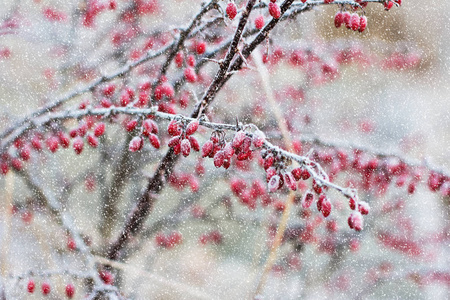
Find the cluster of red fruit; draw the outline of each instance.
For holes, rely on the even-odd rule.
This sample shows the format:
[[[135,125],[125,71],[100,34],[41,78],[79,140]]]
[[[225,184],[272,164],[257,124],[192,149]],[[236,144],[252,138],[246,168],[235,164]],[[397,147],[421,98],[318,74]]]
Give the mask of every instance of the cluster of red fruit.
[[[159,139],[157,135],[158,131],[158,125],[152,119],[147,119],[142,122],[141,135],[135,137],[130,141],[129,146],[129,151],[134,152],[141,150],[144,144],[144,140],[142,136],[148,136],[150,143],[155,149],[159,149],[161,144]],[[127,123],[126,127],[128,132],[134,131],[138,124],[138,120],[132,120]]]
[[[75,293],[75,289],[74,285],[69,283],[69,284],[66,285],[65,290],[66,295],[69,299],[73,298],[73,297]],[[45,282],[43,284],[42,282],[41,289],[42,293],[44,296],[49,295],[51,291],[51,287],[49,283]],[[29,293],[34,293],[35,289],[35,283],[33,280],[29,280],[29,281],[27,285],[27,289]]]
[[[173,247],[182,243],[182,234],[176,231],[172,231],[174,232],[167,234],[162,233],[158,233],[155,238],[156,244],[160,247],[168,249],[173,248]]]
[[[263,135],[254,134],[252,137],[248,136],[242,129],[234,135],[232,142],[225,142],[224,133],[220,131],[214,131],[211,136],[210,140],[205,143],[202,148],[202,157],[208,157],[213,158],[215,167],[219,168],[223,166],[227,170],[231,164],[231,159],[235,154],[238,161],[242,161],[251,159],[253,154],[251,147],[253,143],[253,147],[260,148],[263,144],[265,140]]]
[[[219,231],[215,230],[210,232],[202,234],[199,239],[199,242],[203,245],[205,245],[209,243],[216,244],[216,245],[222,243],[223,239],[223,237],[221,233]]]
[[[199,126],[199,120],[194,120],[188,123],[180,121],[174,119],[169,123],[168,128],[168,133],[173,137],[169,140],[168,144],[173,150],[176,155],[182,153],[185,157],[189,156],[191,149],[195,151],[200,151],[200,146],[198,141],[193,135],[197,130]]]
[[[367,18],[364,16],[360,16],[356,13],[351,14],[347,11],[343,12],[342,11],[338,11],[335,16],[334,23],[337,29],[343,25],[347,28],[352,30],[362,32],[366,29],[367,25]]]

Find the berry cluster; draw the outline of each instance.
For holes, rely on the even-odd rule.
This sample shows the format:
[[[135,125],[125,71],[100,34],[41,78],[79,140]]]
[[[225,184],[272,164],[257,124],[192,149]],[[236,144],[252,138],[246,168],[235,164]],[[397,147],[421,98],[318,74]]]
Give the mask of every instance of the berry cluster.
[[[352,29],[353,31],[357,31],[362,32],[366,29],[367,25],[367,20],[366,16],[360,16],[356,13],[351,14],[347,11],[343,12],[342,11],[338,11],[335,16],[334,21],[335,27],[338,28],[342,26],[343,24],[348,29]]]
[[[141,150],[144,144],[144,139],[142,136],[148,137],[150,143],[155,149],[159,149],[161,145],[160,141],[157,135],[158,131],[158,125],[152,119],[147,119],[142,122],[141,130],[140,131],[140,135],[133,137],[129,144],[129,151],[134,152]],[[138,124],[138,120],[133,120],[127,122],[126,127],[127,131],[131,132],[135,130]]]
[[[168,234],[160,233],[156,234],[155,240],[157,245],[162,248],[169,249],[174,247],[182,243],[182,234],[176,231],[174,231]]]
[[[71,299],[74,297],[75,293],[75,288],[73,284],[70,283],[65,286],[65,293],[67,298]],[[50,294],[51,292],[51,287],[49,283],[47,282],[43,282],[41,286],[41,290],[43,295],[46,296]],[[34,293],[36,285],[34,281],[35,280],[29,280],[27,284],[27,290],[30,294]]]
[[[168,128],[168,134],[173,137],[168,142],[169,147],[171,147],[176,155],[182,153],[185,157],[189,156],[192,148],[195,151],[200,151],[200,146],[198,141],[193,135],[197,130],[199,126],[199,120],[194,120],[188,123],[187,123],[182,120],[174,120],[169,123]]]

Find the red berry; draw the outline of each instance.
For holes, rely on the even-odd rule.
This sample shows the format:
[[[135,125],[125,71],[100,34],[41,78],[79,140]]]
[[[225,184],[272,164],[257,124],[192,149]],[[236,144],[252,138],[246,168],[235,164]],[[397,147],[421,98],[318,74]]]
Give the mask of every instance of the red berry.
[[[191,148],[191,147],[190,143],[188,139],[183,139],[181,142],[181,146],[180,144],[182,154],[186,157],[189,156]]]
[[[94,137],[96,136],[89,134],[91,135],[88,135],[87,139],[88,143],[91,147],[95,148],[97,147],[99,143],[97,137]]]
[[[58,136],[60,144],[63,148],[68,148],[70,144],[70,139],[68,134],[62,131],[58,133]]]
[[[302,174],[302,179],[305,180],[309,179],[310,178],[310,174],[308,170],[307,169],[303,169]]]
[[[104,108],[108,108],[112,106],[112,102],[108,99],[105,98],[100,101],[100,105]]]
[[[384,3],[385,10],[387,10],[387,11],[391,9],[394,4],[392,1],[389,1]]]
[[[67,241],[67,248],[70,250],[75,250],[76,248],[76,243],[74,239],[70,237],[69,237]]]
[[[109,6],[108,6],[110,10],[115,10],[117,8],[117,4],[115,0],[110,0],[109,2]]]
[[[38,151],[42,150],[42,144],[40,139],[38,135],[36,135],[32,138],[31,143],[31,144],[33,148],[34,149]]]
[[[146,119],[143,123],[143,126],[145,130],[146,134],[147,135],[151,133],[156,134],[158,133],[159,129],[158,130],[158,125],[154,121],[150,119]]]
[[[269,4],[269,12],[271,16],[275,19],[279,19],[281,16],[281,11],[279,6],[278,5],[278,4],[272,2],[270,3]]]
[[[99,275],[102,280],[105,284],[110,285],[113,283],[114,279],[113,274],[108,271],[104,270],[100,272],[99,271]]]
[[[269,193],[270,192],[274,192],[280,188],[280,184],[281,180],[280,181],[280,176],[276,174],[277,175],[272,176],[269,181],[268,184]]]
[[[196,132],[199,126],[199,122],[198,120],[194,120],[192,121],[187,125],[186,130],[186,135],[191,135]]]
[[[302,177],[302,169],[299,167],[294,169],[291,172],[291,173],[296,181],[299,181]]]
[[[193,67],[194,67],[196,63],[195,58],[193,55],[190,55],[188,56],[186,61],[188,66]]]
[[[198,141],[195,137],[191,136],[188,136],[191,147],[194,151],[200,151],[200,146]]]
[[[159,149],[160,147],[160,141],[157,135],[153,134],[150,134],[149,136],[149,140],[151,144],[155,149]]]
[[[351,27],[350,23],[351,15],[349,12],[344,12],[343,15],[343,20],[346,27],[346,28],[350,29]]]
[[[103,135],[105,131],[105,123],[101,122],[99,123],[97,123],[94,129],[94,135],[97,137],[99,137]]]
[[[349,226],[351,229],[355,229],[357,231],[361,231],[363,226],[363,219],[361,213],[357,212],[354,212],[349,216],[348,221]]]
[[[138,136],[136,136],[130,141],[129,146],[129,151],[134,152],[141,150],[143,146],[143,141],[142,137]]]
[[[116,87],[114,84],[110,84],[112,85],[109,85],[103,88],[102,93],[104,96],[109,97],[113,96],[113,95],[115,91]]]
[[[297,186],[296,181],[293,175],[289,172],[286,172],[284,176],[284,180],[286,184],[287,187],[294,191],[298,190],[297,189]]]
[[[322,203],[321,211],[323,215],[325,218],[329,216],[331,212],[332,208],[331,202],[325,196],[325,198]]]
[[[351,15],[350,22],[350,26],[353,31],[357,31],[359,28],[360,22],[360,18],[358,14],[354,13]]]
[[[43,283],[42,284],[41,288],[43,295],[48,295],[50,293],[51,289],[50,284],[45,282]]]
[[[136,127],[138,125],[138,121],[136,120],[131,120],[127,122],[125,126],[126,130],[129,132],[133,131]]]
[[[179,144],[180,144],[181,140],[180,136],[174,136],[176,137],[173,137],[169,140],[168,145],[168,146],[173,148],[174,147]]]
[[[356,200],[354,198],[350,198],[349,201],[349,206],[351,210],[355,210],[356,208]]]
[[[359,212],[363,215],[367,215],[369,212],[370,208],[368,203],[363,201],[360,201],[358,204],[358,208]]]
[[[75,293],[75,288],[73,284],[67,284],[65,288],[66,295],[69,299],[73,298],[73,297]]]
[[[257,17],[254,22],[255,26],[258,30],[261,30],[264,26],[265,24],[264,17],[261,15]]]
[[[236,5],[232,2],[229,2],[226,8],[226,12],[229,18],[229,19],[233,20],[236,17],[237,13],[237,9]]]
[[[361,16],[363,17],[360,17],[359,31],[359,32],[363,32],[366,29],[367,25],[367,20],[366,16]]]
[[[341,27],[344,22],[344,16],[342,12],[338,11],[335,16],[334,23],[336,28],[337,28]]]
[[[138,100],[135,106],[143,107],[147,105],[149,100],[149,92],[147,91],[141,91],[139,94]]]
[[[28,161],[30,159],[31,155],[31,150],[29,146],[28,145],[25,145],[19,150],[19,154],[21,158],[25,161]]]
[[[178,52],[175,57],[174,60],[177,67],[180,68],[183,66],[184,56],[182,52]]]
[[[253,145],[257,148],[259,148],[263,146],[265,141],[265,137],[264,133],[260,132],[258,132],[254,134],[252,138]]]
[[[197,74],[196,74],[194,69],[191,67],[189,67],[184,70],[184,75],[187,81],[187,82],[194,83],[198,80]]]
[[[235,135],[233,139],[232,144],[233,148],[237,149],[238,148],[242,145],[246,136],[246,135],[244,131],[238,131]]]
[[[198,55],[200,55],[204,53],[205,53],[206,49],[206,43],[204,42],[198,42],[196,45],[196,51]]]
[[[214,156],[214,164],[216,168],[218,168],[222,166],[224,164],[225,156],[223,151],[218,151]]]
[[[82,138],[81,137],[77,137],[76,139],[75,137],[73,144],[73,148],[76,154],[79,155],[83,150],[84,146],[84,142]]]
[[[33,280],[29,280],[29,281],[27,285],[27,289],[29,293],[33,293],[35,289],[35,284]]]
[[[208,140],[202,147],[202,157],[206,157],[210,155],[213,152],[214,146],[213,142],[210,140]]]
[[[169,135],[174,136],[179,136],[181,132],[181,131],[178,124],[176,120],[172,120],[169,124],[168,127],[168,131]]]

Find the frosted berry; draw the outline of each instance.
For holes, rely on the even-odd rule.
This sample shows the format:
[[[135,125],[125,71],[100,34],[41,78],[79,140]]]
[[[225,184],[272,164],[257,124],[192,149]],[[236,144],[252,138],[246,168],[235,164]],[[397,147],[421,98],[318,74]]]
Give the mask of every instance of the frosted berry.
[[[213,142],[210,140],[209,140],[203,145],[202,150],[202,157],[206,157],[210,155],[213,152],[214,146]]]
[[[214,156],[214,164],[216,168],[218,168],[222,166],[224,162],[225,158],[224,152],[222,151],[218,151]]]
[[[130,141],[129,146],[129,151],[134,152],[141,150],[143,146],[143,141],[142,137],[138,136],[136,136]]]
[[[130,132],[134,130],[138,124],[137,120],[131,120],[126,123],[125,127],[128,132]]]
[[[60,144],[63,148],[68,148],[70,144],[70,139],[68,134],[62,131],[58,133],[58,136]]]
[[[348,220],[348,224],[351,229],[355,229],[357,231],[361,231],[363,226],[363,219],[361,213],[357,212],[353,212],[349,217]]]
[[[385,2],[384,5],[385,10],[387,10],[387,11],[391,9],[393,7],[394,3],[395,2],[389,1],[387,2]]]
[[[338,28],[342,26],[344,22],[344,17],[343,13],[339,11],[339,12],[336,13],[334,21],[335,27]]]
[[[270,192],[274,192],[279,189],[280,185],[280,177],[279,175],[275,175],[271,177],[268,183],[268,188]]]
[[[197,152],[200,151],[200,146],[198,141],[195,137],[191,136],[189,136],[189,141],[192,149]]]
[[[351,27],[350,23],[351,15],[349,12],[344,12],[343,14],[343,18],[344,24],[346,27],[346,28],[350,29]]]
[[[97,123],[94,129],[94,135],[97,137],[99,137],[103,135],[105,131],[105,123],[101,122],[99,123]]]
[[[235,135],[233,139],[232,144],[233,148],[237,149],[238,148],[242,145],[246,136],[246,135],[244,131],[238,131]]]
[[[351,15],[350,22],[351,29],[354,31],[357,31],[359,29],[360,23],[360,18],[358,14],[355,13]]]
[[[184,75],[187,81],[187,82],[194,83],[198,80],[198,79],[197,75],[192,67],[189,67],[184,70]]]
[[[181,68],[183,66],[184,56],[182,52],[178,52],[175,57],[174,60],[175,63],[178,68]]]
[[[359,212],[363,215],[367,215],[369,212],[370,208],[368,203],[363,201],[360,201],[358,204],[358,208]]]
[[[229,3],[228,3],[226,8],[226,12],[229,18],[229,19],[233,20],[236,17],[237,13],[237,8],[235,4],[236,3],[231,2]]]
[[[272,2],[270,3],[269,4],[269,14],[275,19],[279,19],[281,16],[281,11],[279,6],[278,5],[278,4]]]
[[[43,282],[41,287],[42,293],[43,295],[47,295],[51,292],[51,288],[49,283],[45,282]]]
[[[68,249],[73,251],[74,250],[76,249],[76,243],[74,239],[70,237],[69,237],[67,241],[67,247]]]
[[[321,211],[322,213],[325,218],[329,216],[331,212],[332,208],[331,203],[326,196],[322,203]]]
[[[73,148],[76,154],[79,155],[83,150],[84,146],[84,142],[82,138],[81,137],[77,137],[76,139],[75,137],[73,144]]]
[[[168,131],[169,135],[173,136],[177,136],[180,135],[181,131],[178,124],[175,120],[173,120],[169,123],[168,127]]]
[[[199,126],[199,124],[198,120],[194,120],[192,121],[187,125],[186,130],[186,135],[190,135],[194,134],[197,130]]]
[[[188,139],[183,139],[181,142],[181,146],[180,144],[182,154],[186,157],[189,156],[191,148],[191,147],[190,143]]]
[[[55,136],[50,136],[46,141],[47,148],[53,153],[58,149],[59,145],[59,139]]]
[[[97,147],[99,143],[97,137],[93,135],[89,134],[91,135],[88,135],[87,139],[88,143],[92,148],[96,148]]]
[[[65,291],[66,295],[69,299],[73,298],[73,297],[75,293],[75,288],[73,284],[67,284],[65,288]]]
[[[151,144],[155,149],[159,149],[160,147],[160,141],[157,135],[156,135],[152,133],[149,136],[149,140]]]
[[[254,22],[255,26],[255,28],[257,28],[259,30],[263,28],[265,24],[264,17],[261,15],[257,17]]]
[[[29,280],[28,284],[27,285],[27,290],[29,293],[33,293],[35,289],[35,284],[33,280]]]
[[[113,284],[114,278],[111,272],[104,270],[99,272],[99,275],[101,279],[105,284],[109,285]]]
[[[169,140],[168,145],[168,146],[173,148],[174,147],[179,144],[180,144],[181,140],[182,139],[178,136],[174,136],[176,137],[173,137]]]
[[[145,130],[145,134],[147,135],[153,133],[153,134],[157,134],[159,130],[158,129],[158,125],[154,121],[150,119],[146,119],[143,123],[143,126]]]
[[[360,16],[360,22],[358,31],[361,32],[362,32],[366,29],[367,25],[367,20],[366,16],[362,16],[361,18]]]
[[[196,45],[195,49],[198,55],[200,55],[204,53],[205,53],[206,49],[206,43],[204,42],[198,42]]]

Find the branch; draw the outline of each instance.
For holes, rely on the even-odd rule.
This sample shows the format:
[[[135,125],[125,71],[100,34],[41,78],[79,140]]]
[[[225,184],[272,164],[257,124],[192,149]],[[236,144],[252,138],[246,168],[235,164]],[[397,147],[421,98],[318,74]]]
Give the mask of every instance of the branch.
[[[237,28],[230,46],[225,58],[221,63],[218,71],[209,87],[205,93],[202,100],[194,111],[193,115],[198,115],[202,107],[205,108],[213,100],[217,93],[223,85],[222,82],[226,76],[230,65],[232,60],[237,52],[237,47],[242,38],[244,28],[248,20],[249,15],[256,1],[257,0],[249,0],[246,7],[243,11]]]

